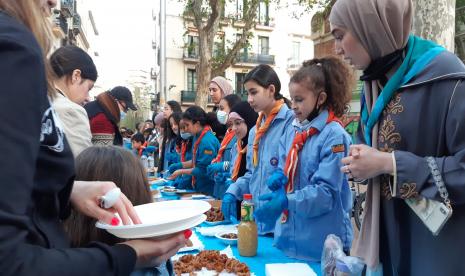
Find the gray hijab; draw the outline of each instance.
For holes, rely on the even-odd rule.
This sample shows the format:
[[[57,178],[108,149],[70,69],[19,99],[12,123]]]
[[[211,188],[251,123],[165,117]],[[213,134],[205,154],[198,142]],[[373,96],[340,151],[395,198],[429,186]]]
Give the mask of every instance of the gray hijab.
[[[374,60],[389,54],[406,46],[410,32],[412,20],[413,9],[411,0],[337,0],[331,11],[329,19],[332,25],[348,30],[351,34],[355,36],[369,54],[371,59]],[[369,180],[363,221],[357,242],[354,246],[354,255],[361,257],[371,269],[375,269],[379,263],[379,229],[380,207],[380,180],[378,176]],[[365,81],[364,86],[365,99],[369,114],[380,93],[378,84],[375,79],[374,81]],[[372,133],[372,147],[378,148],[378,134],[379,128],[378,123],[374,126]]]
[[[367,51],[372,60],[382,57],[406,46],[411,29],[413,9],[411,0],[338,0],[332,8],[329,20],[333,25],[349,30],[358,40]]]

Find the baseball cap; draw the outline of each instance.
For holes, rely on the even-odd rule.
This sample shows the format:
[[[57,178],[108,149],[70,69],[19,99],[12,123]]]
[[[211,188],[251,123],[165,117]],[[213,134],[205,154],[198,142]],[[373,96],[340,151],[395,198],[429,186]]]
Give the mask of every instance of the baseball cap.
[[[114,87],[110,92],[111,95],[115,98],[119,100],[124,102],[128,108],[135,111],[137,108],[133,103],[132,95],[130,90],[128,88],[121,86],[116,86],[118,87]]]

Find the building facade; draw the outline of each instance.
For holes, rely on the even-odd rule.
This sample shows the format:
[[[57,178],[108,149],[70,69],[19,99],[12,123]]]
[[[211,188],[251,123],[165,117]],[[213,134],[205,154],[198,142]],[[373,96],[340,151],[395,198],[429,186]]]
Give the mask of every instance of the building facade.
[[[259,6],[257,14],[257,23],[250,31],[254,34],[248,41],[249,47],[243,48],[237,55],[236,62],[225,71],[224,76],[233,83],[234,91],[245,99],[247,95],[243,87],[243,80],[247,72],[259,64],[269,64],[275,69],[282,83],[282,92],[285,96],[289,96],[288,87],[290,76],[299,66],[305,60],[313,57],[313,43],[311,39],[311,29],[310,25],[311,17],[302,7],[289,1],[282,7],[264,0]],[[198,61],[198,34],[193,22],[193,18],[184,15],[185,4],[175,0],[167,0],[166,22],[167,30],[166,38],[167,44],[166,50],[167,78],[167,100],[177,100],[184,106],[191,105],[195,102],[197,81],[196,65]],[[220,24],[220,28],[215,39],[214,53],[219,54],[241,36],[243,24],[238,20],[223,19]],[[225,18],[239,17],[242,11],[244,0],[226,1]]]

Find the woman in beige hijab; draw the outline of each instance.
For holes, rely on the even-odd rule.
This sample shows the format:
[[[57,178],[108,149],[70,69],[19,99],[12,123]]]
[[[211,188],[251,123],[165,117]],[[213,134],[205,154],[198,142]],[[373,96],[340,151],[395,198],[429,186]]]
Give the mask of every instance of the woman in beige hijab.
[[[332,32],[336,40],[336,51],[357,69],[363,70],[364,92],[362,99],[361,121],[357,143],[351,147],[350,156],[344,159],[341,170],[356,179],[368,179],[366,209],[361,231],[354,253],[363,258],[371,271],[382,267],[384,275],[465,275],[465,267],[462,262],[461,250],[465,245],[465,151],[465,67],[456,56],[432,42],[410,35],[413,11],[411,0],[337,0],[331,12],[330,19]],[[406,202],[415,202],[427,199],[445,203],[446,213],[453,209],[453,215],[446,221],[442,213],[433,213],[425,223],[415,214]],[[444,228],[435,237],[426,225],[439,225],[445,220]]]

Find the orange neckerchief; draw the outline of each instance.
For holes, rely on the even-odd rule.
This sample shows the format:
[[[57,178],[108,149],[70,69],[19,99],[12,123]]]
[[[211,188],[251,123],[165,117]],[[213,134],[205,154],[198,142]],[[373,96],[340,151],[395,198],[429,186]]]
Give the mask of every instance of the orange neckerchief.
[[[195,143],[193,149],[193,153],[192,162],[193,168],[195,168],[196,154],[200,143],[202,139],[207,132],[211,130],[210,126],[206,125],[208,126],[205,126],[196,142]],[[196,177],[192,176],[192,184],[194,188],[195,186],[195,178]]]
[[[185,162],[186,161],[185,158],[187,150],[187,147],[188,141],[182,141],[181,148],[181,162]]]
[[[265,116],[264,112],[260,112],[259,116],[256,123],[256,130],[255,137],[253,143],[253,165],[256,166],[258,165],[258,156],[259,142],[261,138],[267,131],[271,124],[271,123],[278,113],[284,103],[284,99],[283,101],[282,99],[277,101],[276,102],[270,113],[267,117],[265,122],[261,127],[261,122],[264,116]]]
[[[224,152],[230,142],[234,137],[235,133],[232,129],[229,128],[226,133],[223,139],[219,149],[217,157],[214,159],[213,159],[211,163],[213,163],[220,162],[222,158]]]
[[[145,142],[144,143],[140,148],[139,147],[138,154],[140,156],[142,156],[143,151],[147,146],[148,145],[147,141]]]
[[[318,133],[319,131],[317,128],[311,127],[309,129],[300,133],[296,131],[292,146],[287,156],[285,166],[284,173],[288,178],[288,182],[285,188],[287,193],[292,193],[294,190],[294,179],[297,166],[299,159],[298,154],[305,144],[307,139]],[[327,124],[334,121],[342,125],[341,121],[336,117],[330,109],[326,123]],[[284,223],[287,221],[288,213],[288,209],[284,210],[281,218],[281,222]]]
[[[237,148],[238,154],[236,158],[232,174],[231,179],[235,181],[237,180],[240,168],[242,157],[243,159],[243,155],[247,152],[247,146],[246,146],[243,148],[241,148],[241,142],[242,142],[239,138],[237,141]]]

